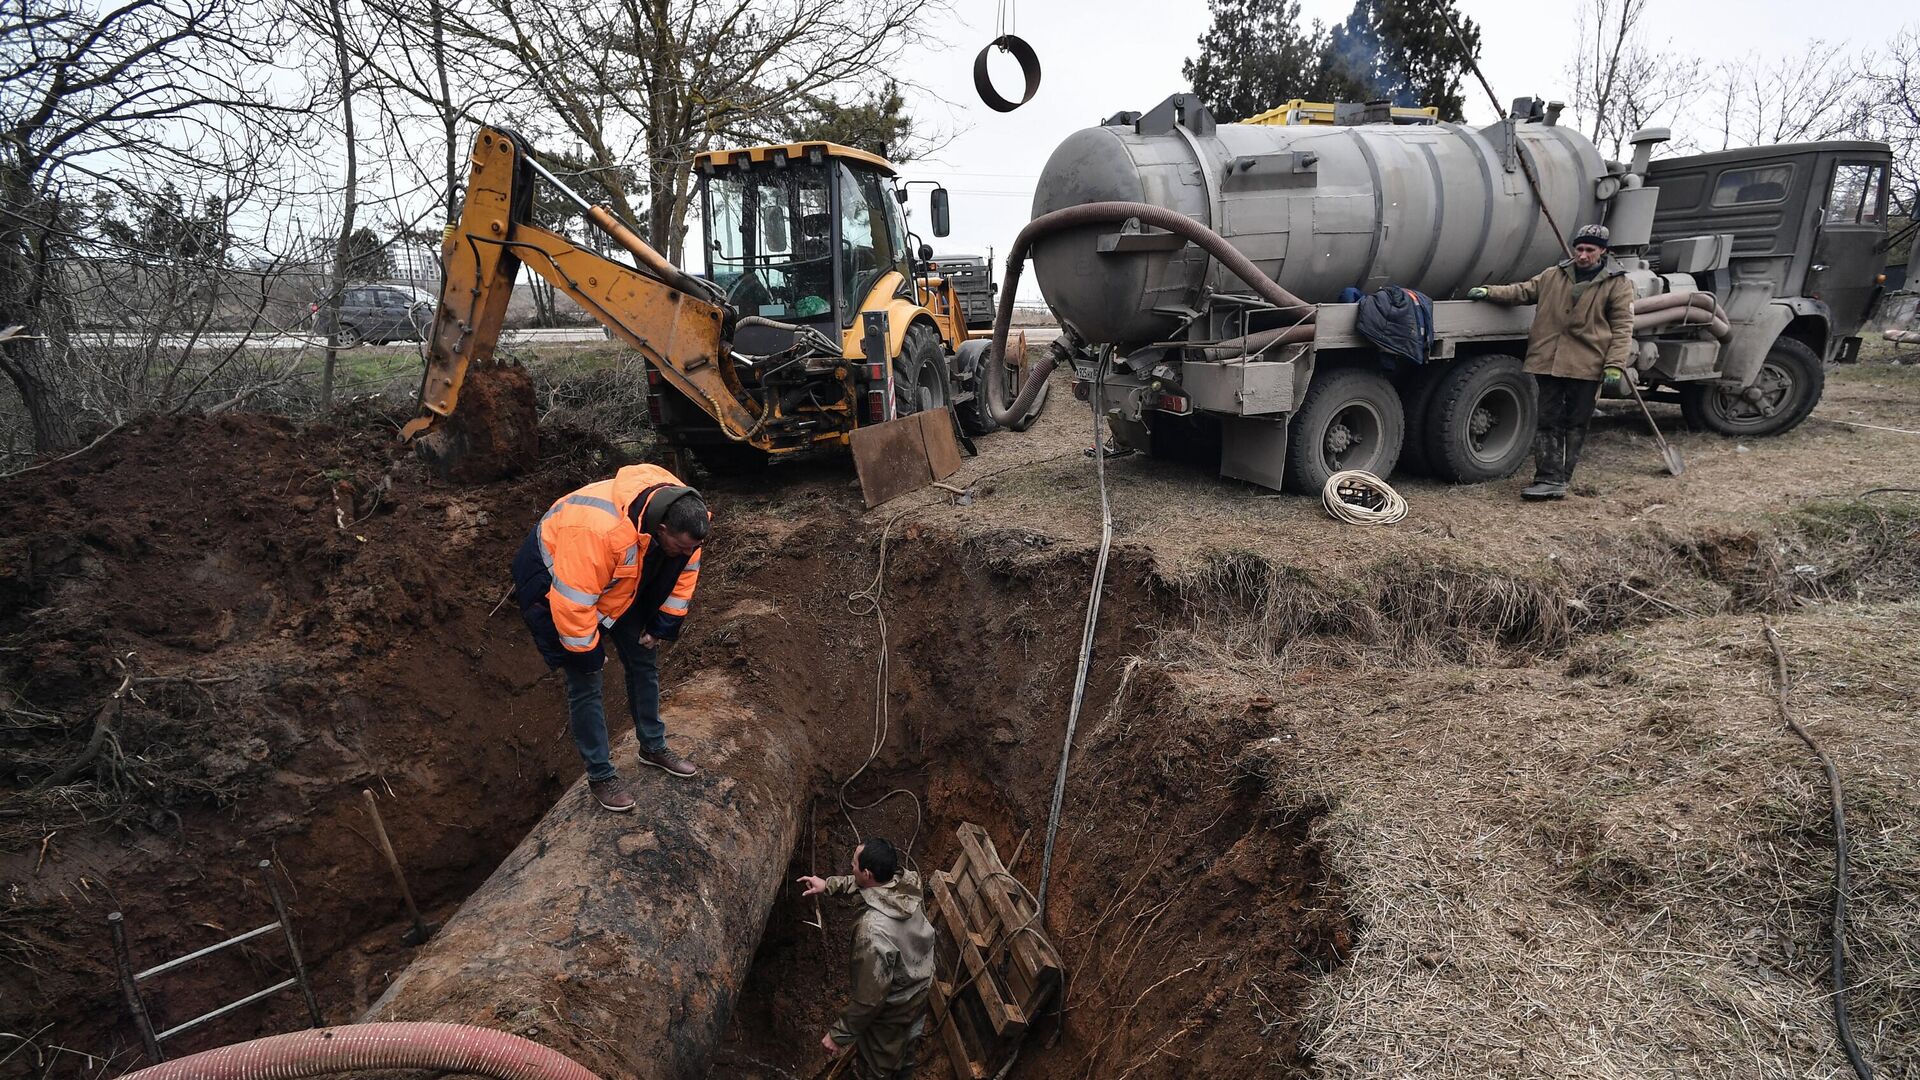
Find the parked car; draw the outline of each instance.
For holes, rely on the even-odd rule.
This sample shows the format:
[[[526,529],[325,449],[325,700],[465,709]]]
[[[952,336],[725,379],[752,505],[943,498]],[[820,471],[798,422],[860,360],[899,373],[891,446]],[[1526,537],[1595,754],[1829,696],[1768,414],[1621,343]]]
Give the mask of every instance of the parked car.
[[[377,284],[347,288],[342,296],[338,345],[350,348],[365,342],[384,344],[395,340],[420,341],[432,322],[436,298],[432,293],[407,285]],[[321,300],[310,305],[315,336],[326,336],[333,328],[331,309]]]

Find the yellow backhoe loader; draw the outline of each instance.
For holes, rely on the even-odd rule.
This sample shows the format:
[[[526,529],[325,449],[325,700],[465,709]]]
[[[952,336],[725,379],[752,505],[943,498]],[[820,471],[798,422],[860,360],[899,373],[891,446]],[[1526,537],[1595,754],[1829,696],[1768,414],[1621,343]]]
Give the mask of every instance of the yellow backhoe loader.
[[[443,245],[444,284],[430,333],[419,415],[404,431],[412,439],[454,418],[469,371],[492,365],[514,280],[523,264],[552,283],[645,359],[649,412],[664,458],[688,452],[710,468],[736,468],[822,447],[846,447],[857,429],[949,405],[968,434],[985,434],[996,427],[984,400],[986,339],[970,339],[958,299],[922,244],[914,251],[903,207],[907,194],[891,164],[876,155],[825,141],[711,151],[696,158],[705,274],[696,277],[671,263],[603,207],[589,203],[539,165],[523,140],[500,128],[483,128],[475,139],[463,210]],[[534,184],[542,180],[579,205],[586,221],[632,257],[632,265],[608,258],[532,221]],[[933,233],[949,233],[946,190],[936,187],[929,198]],[[1017,371],[998,372],[1012,386]]]

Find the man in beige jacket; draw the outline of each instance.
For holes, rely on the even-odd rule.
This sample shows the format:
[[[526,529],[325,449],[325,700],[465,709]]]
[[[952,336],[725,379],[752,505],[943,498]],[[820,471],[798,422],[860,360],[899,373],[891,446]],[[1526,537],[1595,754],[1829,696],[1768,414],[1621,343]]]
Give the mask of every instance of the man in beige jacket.
[[[1622,267],[1608,256],[1609,232],[1603,225],[1581,227],[1572,240],[1572,258],[1552,266],[1524,283],[1472,288],[1467,297],[1501,304],[1536,304],[1524,370],[1537,376],[1539,415],[1535,442],[1536,474],[1533,483],[1521,492],[1526,500],[1564,499],[1583,444],[1606,366],[1625,367],[1631,354],[1635,292]]]
[[[935,965],[935,932],[923,914],[924,895],[919,874],[899,868],[897,851],[886,839],[870,838],[854,850],[850,874],[828,878],[802,877],[803,896],[859,894],[864,906],[854,926],[851,942],[851,1001],[820,1043],[829,1055],[838,1055],[851,1045],[857,1056],[849,1075],[874,1080],[899,1080],[911,1074],[913,1042],[924,1022]]]

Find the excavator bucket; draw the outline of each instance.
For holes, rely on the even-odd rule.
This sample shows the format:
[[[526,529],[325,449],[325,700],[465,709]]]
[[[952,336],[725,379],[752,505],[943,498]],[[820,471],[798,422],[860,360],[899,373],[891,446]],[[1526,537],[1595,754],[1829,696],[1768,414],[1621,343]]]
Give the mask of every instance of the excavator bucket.
[[[531,377],[518,365],[494,363],[467,368],[459,390],[459,408],[414,441],[419,456],[439,478],[462,483],[489,483],[528,471],[538,462],[538,443],[536,397]]]
[[[857,429],[851,436],[851,448],[866,505],[870,508],[948,477],[960,467],[960,448],[951,408],[926,410],[890,421]]]

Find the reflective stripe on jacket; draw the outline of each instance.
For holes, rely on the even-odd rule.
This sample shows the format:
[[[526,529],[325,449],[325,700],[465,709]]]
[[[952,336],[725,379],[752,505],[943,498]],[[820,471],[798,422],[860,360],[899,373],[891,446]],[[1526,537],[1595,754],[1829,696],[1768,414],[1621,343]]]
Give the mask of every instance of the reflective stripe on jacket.
[[[663,517],[666,505],[691,490],[665,469],[650,464],[623,467],[613,479],[589,484],[555,501],[538,526],[541,555],[552,581],[548,596],[553,622],[564,647],[577,653],[596,649],[601,626],[608,626],[628,612],[638,597],[661,591],[649,577],[674,576],[647,629],[656,638],[674,639],[689,609],[700,571],[700,548],[683,560],[652,549],[651,529]]]

